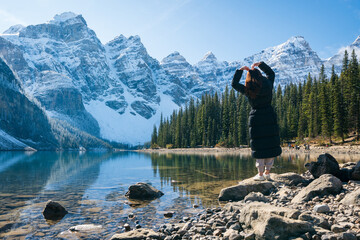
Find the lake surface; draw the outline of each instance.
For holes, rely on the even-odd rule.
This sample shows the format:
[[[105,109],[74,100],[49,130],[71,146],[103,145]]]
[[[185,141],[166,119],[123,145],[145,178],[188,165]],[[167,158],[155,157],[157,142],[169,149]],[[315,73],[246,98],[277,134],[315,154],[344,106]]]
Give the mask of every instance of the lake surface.
[[[62,237],[68,239],[81,239],[82,235],[78,233],[71,233],[67,231],[70,227],[81,224],[98,224],[103,226],[103,230],[86,235],[85,238],[106,239],[116,233],[122,232],[124,223],[128,223],[134,228],[136,220],[142,227],[159,228],[162,224],[177,221],[185,216],[193,217],[207,207],[220,206],[217,197],[222,188],[236,184],[240,180],[256,175],[255,161],[250,156],[242,155],[194,155],[154,154],[131,152],[88,152],[84,153],[72,152],[35,152],[31,153],[15,152],[0,152],[0,238],[11,239],[52,239],[56,237]],[[165,193],[161,198],[150,202],[139,202],[129,201],[124,196],[129,186],[138,182],[147,182]],[[306,158],[294,156],[276,158],[273,172],[282,173],[290,171],[300,173],[305,172],[304,165]],[[50,199],[61,203],[70,212],[59,222],[46,221],[41,214],[46,203]],[[174,217],[169,219],[164,218],[163,213],[167,211],[175,212]],[[131,219],[127,218],[129,213],[133,213],[135,217]],[[197,204],[200,208],[192,208],[193,204]]]

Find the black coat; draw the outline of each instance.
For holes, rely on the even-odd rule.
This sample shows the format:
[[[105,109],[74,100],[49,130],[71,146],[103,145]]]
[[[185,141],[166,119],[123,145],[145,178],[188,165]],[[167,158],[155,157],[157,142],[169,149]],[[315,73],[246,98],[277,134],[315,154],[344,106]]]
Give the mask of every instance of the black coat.
[[[276,115],[271,105],[273,85],[275,77],[275,74],[271,68],[262,61],[258,67],[267,75],[262,77],[262,82],[260,90],[254,99],[247,97],[252,109],[249,116],[249,124],[250,146],[252,150],[252,157],[259,159],[262,158],[270,158],[278,156],[282,153],[280,145],[279,129]],[[236,70],[235,74],[232,81],[232,87],[243,94],[245,94],[245,86],[239,82],[243,72],[242,70]]]

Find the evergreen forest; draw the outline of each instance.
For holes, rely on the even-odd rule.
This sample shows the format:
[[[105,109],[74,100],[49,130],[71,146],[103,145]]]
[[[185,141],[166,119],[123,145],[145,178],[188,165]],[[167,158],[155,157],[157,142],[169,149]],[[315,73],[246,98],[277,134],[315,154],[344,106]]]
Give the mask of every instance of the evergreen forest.
[[[291,83],[282,88],[280,85],[273,89],[272,105],[277,115],[281,141],[284,143],[295,140],[301,144],[315,138],[330,144],[336,142],[343,143],[348,136],[356,135],[356,139],[359,140],[360,120],[360,78],[359,63],[354,50],[350,55],[345,51],[340,75],[335,74],[334,65],[331,70],[331,75],[327,77],[324,65],[321,67],[319,75],[315,76],[309,73],[303,83],[295,84]],[[154,126],[151,141],[151,147],[175,148],[220,146],[225,147],[237,147],[249,144],[248,127],[248,118],[251,108],[245,96],[227,87],[222,94],[205,94],[199,99],[191,99],[186,106],[174,111],[170,117],[161,119],[159,127]]]

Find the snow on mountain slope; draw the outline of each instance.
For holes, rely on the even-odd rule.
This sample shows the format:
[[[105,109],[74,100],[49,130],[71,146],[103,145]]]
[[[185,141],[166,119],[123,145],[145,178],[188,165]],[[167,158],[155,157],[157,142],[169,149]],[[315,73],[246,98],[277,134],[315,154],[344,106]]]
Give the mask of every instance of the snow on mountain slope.
[[[349,55],[349,60],[351,56],[353,50],[355,50],[356,55],[359,57],[360,55],[360,36],[358,36],[354,42],[350,45],[342,48],[339,50],[337,54],[330,58],[326,62],[325,66],[328,68],[331,68],[333,64],[334,65],[335,71],[338,73],[342,72],[341,71],[342,65],[342,61],[344,57],[344,53],[346,49]]]
[[[24,27],[19,25],[11,27],[0,36],[0,54],[18,75],[28,93],[39,100],[46,110],[49,116],[63,120],[89,133],[109,140],[131,144],[143,143],[150,140],[153,125],[159,123],[161,112],[166,117],[175,109],[184,104],[192,97],[199,98],[205,93],[222,92],[230,83],[236,68],[245,65],[251,66],[253,62],[264,61],[270,65],[276,73],[275,84],[285,85],[294,82],[301,82],[305,80],[308,73],[318,74],[321,64],[324,63],[312,49],[303,37],[292,37],[282,44],[264,50],[240,61],[229,62],[218,60],[212,52],[208,52],[198,63],[192,65],[178,52],[172,53],[160,62],[149,55],[139,36],[126,37],[121,35],[106,44],[101,43],[94,31],[89,29],[83,16],[70,12],[57,15],[46,23]],[[360,40],[356,40],[353,44],[357,49]],[[338,65],[338,61],[333,60]]]
[[[274,47],[268,48],[258,53],[244,59],[245,63],[250,67],[252,63],[262,61],[266,62],[272,68],[276,74],[275,82],[275,86],[278,84],[284,86],[290,83],[290,82],[295,83],[303,82],[306,78],[309,73],[314,74],[318,74],[321,66],[323,62],[313,50],[302,36],[298,36],[296,37],[292,37],[284,43]]]
[[[161,94],[160,96],[162,100],[156,112],[152,117],[148,119],[140,117],[130,110],[128,109],[121,115],[114,111],[101,101],[91,101],[84,106],[88,112],[92,114],[99,123],[101,136],[111,141],[119,141],[119,136],[123,138],[123,143],[129,143],[134,145],[141,144],[150,140],[151,133],[152,133],[154,124],[159,124],[159,120],[161,115],[167,116],[171,115],[172,111],[179,108],[179,106],[173,102],[171,98],[167,95]]]

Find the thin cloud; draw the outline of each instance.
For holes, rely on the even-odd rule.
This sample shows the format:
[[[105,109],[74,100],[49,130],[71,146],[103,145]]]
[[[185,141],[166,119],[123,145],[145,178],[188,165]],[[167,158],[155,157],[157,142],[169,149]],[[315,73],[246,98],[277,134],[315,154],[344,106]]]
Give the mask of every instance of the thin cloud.
[[[0,17],[1,21],[6,23],[7,25],[8,23],[10,28],[10,25],[20,24],[23,25],[27,25],[27,23],[14,15],[6,11],[7,10],[0,9]]]
[[[145,26],[145,30],[150,30],[154,28],[156,26],[167,20],[170,17],[179,9],[191,2],[193,0],[184,0],[180,1],[176,1],[175,5],[167,10],[168,11],[165,11],[155,19],[152,23]]]

